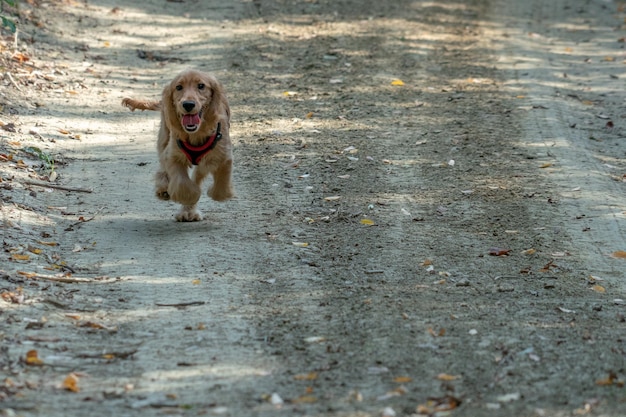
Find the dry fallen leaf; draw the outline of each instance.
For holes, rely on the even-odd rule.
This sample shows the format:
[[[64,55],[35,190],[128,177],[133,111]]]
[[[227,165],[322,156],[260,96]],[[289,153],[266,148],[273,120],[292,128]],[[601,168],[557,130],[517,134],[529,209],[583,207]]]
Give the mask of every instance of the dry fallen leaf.
[[[511,251],[511,249],[493,248],[491,248],[489,252],[489,255],[494,256],[507,256]]]
[[[622,259],[626,259],[626,251],[615,251],[614,253],[613,251],[612,257]]]
[[[407,376],[401,376],[393,379],[393,382],[398,383],[407,383],[412,381],[412,378]]]
[[[599,293],[605,293],[606,291],[606,289],[600,285],[598,285],[596,284],[591,287],[592,290]]]
[[[38,357],[38,354],[36,350],[30,350],[26,353],[25,362],[28,365],[35,366],[39,366],[43,365],[43,361]]]
[[[437,333],[433,328],[429,327],[427,330],[427,331],[431,336],[436,337],[442,337],[444,336],[446,331],[442,327]]]
[[[295,404],[311,404],[317,402],[317,398],[313,396],[308,395],[304,395],[299,397],[292,400],[291,402]]]
[[[360,223],[364,225],[370,226],[375,224],[373,220],[365,218],[360,220]]]
[[[63,388],[69,391],[74,392],[76,393],[80,391],[79,387],[78,386],[78,377],[75,373],[72,373],[68,374],[63,383]]]
[[[606,386],[615,385],[619,387],[623,387],[625,385],[624,381],[619,379],[616,373],[612,371],[610,371],[608,376],[604,379],[598,380],[595,383],[600,386]]]
[[[461,404],[461,400],[455,397],[451,396],[444,396],[446,397],[434,398],[435,397],[428,398],[428,400],[425,404],[421,404],[417,406],[416,411],[418,415],[424,415],[431,416],[440,413],[453,410]]]
[[[441,373],[437,375],[437,379],[443,381],[453,381],[461,378],[459,377],[461,376],[457,376],[444,373]]]
[[[306,374],[298,374],[293,377],[295,378],[293,379],[303,381],[301,380],[309,381],[317,380],[318,374],[317,372],[310,372]]]

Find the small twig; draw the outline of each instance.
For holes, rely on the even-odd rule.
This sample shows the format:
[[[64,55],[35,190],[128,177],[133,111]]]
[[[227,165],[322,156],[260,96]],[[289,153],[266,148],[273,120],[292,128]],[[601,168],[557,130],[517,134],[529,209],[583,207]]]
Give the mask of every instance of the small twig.
[[[69,306],[52,299],[46,298],[47,299],[43,299],[42,301],[53,306],[57,308],[64,309],[69,309]]]
[[[194,302],[180,303],[176,303],[172,304],[168,303],[154,303],[158,306],[171,307],[183,307],[199,305],[203,305],[206,303],[203,301],[192,301]]]
[[[59,276],[39,274],[32,275],[28,275],[27,278],[32,279],[37,279],[56,282],[67,283],[87,283],[112,282],[115,280],[111,280],[105,281],[96,279],[66,276]]]
[[[87,219],[81,216],[79,221],[75,222],[71,224],[65,229],[63,230],[68,231],[72,231],[74,226],[78,226],[84,223],[94,220],[99,213],[106,207],[104,206],[103,206],[95,212],[93,216]]]
[[[60,185],[53,184],[34,181],[29,180],[25,180],[24,183],[25,184],[38,186],[46,188],[51,188],[58,189],[66,191],[75,192],[91,193],[94,191],[90,189],[89,189],[70,187],[68,187]]]
[[[386,272],[383,270],[367,270],[366,269],[365,274],[383,274]]]
[[[86,353],[78,354],[77,357],[82,358],[98,358],[111,359],[116,358],[125,359],[135,354],[139,350],[137,349],[126,351],[117,351],[98,353]]]
[[[11,74],[12,73],[7,72],[5,73],[11,83],[18,91],[22,91],[18,84],[16,83]]]

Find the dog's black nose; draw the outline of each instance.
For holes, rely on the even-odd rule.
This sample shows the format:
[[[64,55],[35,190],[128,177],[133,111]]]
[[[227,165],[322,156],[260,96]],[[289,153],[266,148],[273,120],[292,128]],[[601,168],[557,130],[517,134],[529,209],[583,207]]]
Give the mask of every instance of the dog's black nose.
[[[183,108],[188,112],[192,111],[193,110],[195,106],[195,102],[193,101],[184,101],[182,104]]]

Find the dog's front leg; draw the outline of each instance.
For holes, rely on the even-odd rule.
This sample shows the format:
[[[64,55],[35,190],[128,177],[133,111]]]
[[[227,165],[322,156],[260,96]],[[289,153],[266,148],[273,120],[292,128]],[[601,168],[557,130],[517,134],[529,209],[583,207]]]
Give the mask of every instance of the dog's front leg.
[[[202,220],[202,215],[197,209],[197,205],[196,204],[192,205],[183,205],[179,211],[175,216],[177,221],[182,222],[187,222],[198,221]]]
[[[232,174],[232,159],[228,159],[220,164],[213,173],[213,177],[214,181],[211,187],[209,188],[207,193],[209,197],[216,201],[225,201],[231,199],[234,195],[231,178]]]
[[[201,195],[201,190],[199,186],[190,179],[187,166],[180,164],[171,164],[167,169],[169,180],[168,188],[167,192],[172,200],[186,206],[195,206]]]

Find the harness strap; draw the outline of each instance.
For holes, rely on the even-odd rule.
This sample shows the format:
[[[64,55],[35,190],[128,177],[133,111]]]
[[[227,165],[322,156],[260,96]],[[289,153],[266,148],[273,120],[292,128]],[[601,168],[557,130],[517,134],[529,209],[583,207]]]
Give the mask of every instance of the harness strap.
[[[202,158],[215,147],[217,143],[222,137],[220,130],[220,124],[218,122],[216,132],[212,136],[208,137],[204,144],[199,146],[195,146],[181,140],[182,139],[177,139],[177,144],[179,148],[185,155],[190,162],[194,165],[198,165]]]

